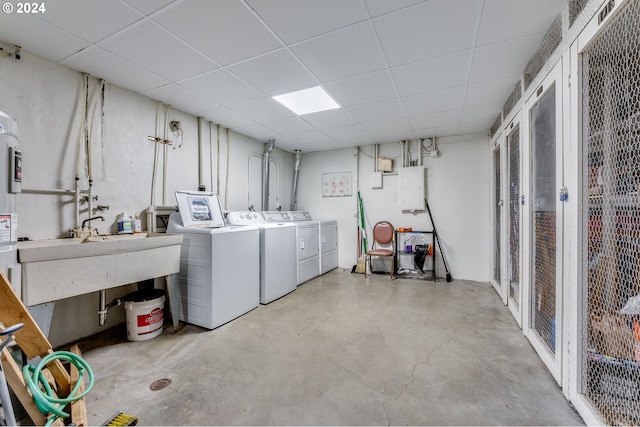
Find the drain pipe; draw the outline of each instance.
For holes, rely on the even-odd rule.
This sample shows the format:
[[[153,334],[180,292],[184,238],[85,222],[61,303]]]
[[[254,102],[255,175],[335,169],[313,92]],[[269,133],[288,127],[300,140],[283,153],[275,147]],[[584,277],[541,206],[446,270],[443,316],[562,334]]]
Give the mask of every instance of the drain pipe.
[[[99,293],[99,299],[98,320],[99,326],[104,326],[107,320],[108,310],[113,307],[118,306],[122,304],[122,300],[119,298],[114,299],[110,304],[106,304],[106,290],[100,290]]]
[[[269,196],[270,155],[274,147],[275,143],[275,138],[269,138],[267,143],[265,144],[265,148],[263,156],[263,169],[262,192],[262,210],[264,211],[268,210]]]
[[[301,162],[301,158],[302,150],[295,150],[295,162],[293,182],[291,201],[291,206],[290,210],[294,212],[297,208],[297,188],[300,168]]]

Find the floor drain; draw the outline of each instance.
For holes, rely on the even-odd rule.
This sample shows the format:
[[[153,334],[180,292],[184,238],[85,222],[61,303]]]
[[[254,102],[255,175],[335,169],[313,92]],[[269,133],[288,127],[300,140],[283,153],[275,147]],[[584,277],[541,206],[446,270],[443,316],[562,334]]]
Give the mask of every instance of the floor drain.
[[[157,391],[166,388],[169,384],[170,386],[171,380],[166,378],[165,379],[161,379],[153,382],[150,386],[151,391]]]

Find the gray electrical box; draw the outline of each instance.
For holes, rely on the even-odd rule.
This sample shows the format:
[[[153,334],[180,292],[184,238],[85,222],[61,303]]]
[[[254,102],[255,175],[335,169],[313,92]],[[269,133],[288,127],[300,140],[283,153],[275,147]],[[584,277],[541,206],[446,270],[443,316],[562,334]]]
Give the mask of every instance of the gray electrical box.
[[[404,210],[411,211],[426,210],[426,169],[422,166],[416,166],[414,167],[410,167],[400,168],[400,195],[401,209]]]

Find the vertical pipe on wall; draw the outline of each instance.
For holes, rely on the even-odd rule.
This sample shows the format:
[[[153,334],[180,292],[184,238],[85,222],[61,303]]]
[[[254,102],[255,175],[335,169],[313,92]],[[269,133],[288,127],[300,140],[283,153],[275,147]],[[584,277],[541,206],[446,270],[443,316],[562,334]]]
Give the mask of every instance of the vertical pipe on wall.
[[[275,139],[270,137],[265,145],[263,156],[263,166],[262,170],[263,174],[262,185],[262,210],[264,211],[268,210],[269,196],[269,181],[270,155],[274,147],[275,143]]]
[[[298,181],[301,162],[301,158],[302,150],[295,150],[295,161],[294,172],[292,192],[290,210],[295,211],[297,208],[297,187]]]
[[[227,127],[226,132],[226,154],[225,177],[225,186],[224,207],[225,211],[228,207],[228,199],[229,177],[229,170],[230,148],[230,131]]]
[[[168,144],[165,143],[163,149],[163,175],[162,198],[162,205],[166,207],[166,198],[167,176],[168,154]],[[163,138],[165,141],[168,139],[169,127],[169,120],[170,106],[166,106],[164,124]]]
[[[206,189],[204,182],[204,162],[203,133],[203,129],[204,121],[203,117],[198,117],[197,120],[198,132],[197,130],[198,146],[198,174],[199,178],[198,191],[205,191]]]
[[[355,147],[354,150],[355,168],[355,176],[354,183],[356,191],[357,196],[355,199],[355,211],[354,216],[356,228],[357,231],[360,230],[359,191],[360,191],[359,184],[359,147]],[[357,236],[358,236],[358,240],[357,244],[355,248],[355,259],[357,263],[360,254],[360,247],[361,243],[360,236],[360,231]]]
[[[220,194],[220,126],[218,123],[216,126],[216,148],[217,152],[216,163],[217,161],[216,170],[216,177],[217,175],[216,186],[217,194]]]
[[[213,166],[214,162],[213,157],[213,129],[212,131],[213,124],[210,120],[208,123],[209,131],[209,154],[210,160],[209,164],[210,176],[210,188],[213,193],[214,190],[214,181]]]

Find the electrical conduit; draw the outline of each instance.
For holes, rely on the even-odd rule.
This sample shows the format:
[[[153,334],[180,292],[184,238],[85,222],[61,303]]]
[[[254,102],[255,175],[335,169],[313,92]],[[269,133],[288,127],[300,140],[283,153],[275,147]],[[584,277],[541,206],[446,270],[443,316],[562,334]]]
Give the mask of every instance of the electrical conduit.
[[[302,150],[295,150],[295,160],[294,173],[292,190],[290,210],[295,211],[297,206],[297,189],[299,174],[301,164],[301,160]]]

